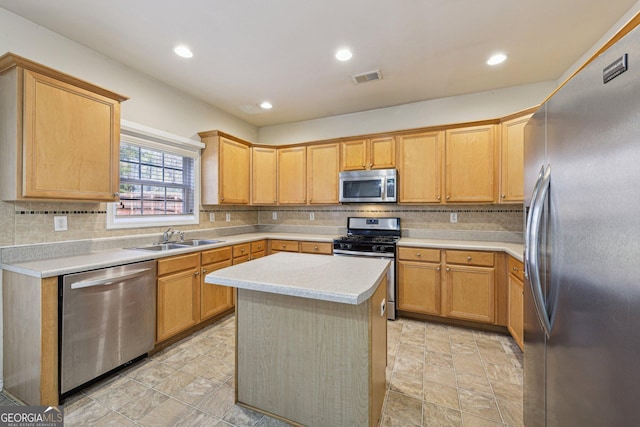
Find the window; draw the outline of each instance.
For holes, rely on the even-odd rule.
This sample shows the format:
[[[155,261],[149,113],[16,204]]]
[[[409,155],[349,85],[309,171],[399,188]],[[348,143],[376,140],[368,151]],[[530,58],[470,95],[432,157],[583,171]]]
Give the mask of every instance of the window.
[[[189,224],[197,224],[199,217],[199,155],[201,143],[123,121],[121,133],[119,170],[120,176],[120,201],[108,205],[107,228],[124,228]]]

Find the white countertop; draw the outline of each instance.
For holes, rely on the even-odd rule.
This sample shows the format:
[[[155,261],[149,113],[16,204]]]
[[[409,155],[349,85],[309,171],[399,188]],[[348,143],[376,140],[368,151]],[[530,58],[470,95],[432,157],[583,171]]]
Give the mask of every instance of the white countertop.
[[[91,252],[81,255],[55,257],[34,261],[21,262],[0,264],[0,268],[29,276],[42,278],[51,277],[108,267],[178,255],[264,239],[274,239],[325,242],[332,242],[336,235],[293,233],[269,233],[248,233],[229,236],[213,237],[201,237],[221,240],[218,243],[160,252],[128,249],[115,249]],[[521,261],[523,257],[523,245],[514,243],[476,241],[429,239],[404,237],[399,240],[398,246],[475,250],[503,251]]]
[[[389,260],[374,258],[346,257],[281,252],[266,257],[214,271],[205,277],[205,282],[239,288],[285,295],[350,304],[359,304],[367,300],[373,295],[390,264]]]

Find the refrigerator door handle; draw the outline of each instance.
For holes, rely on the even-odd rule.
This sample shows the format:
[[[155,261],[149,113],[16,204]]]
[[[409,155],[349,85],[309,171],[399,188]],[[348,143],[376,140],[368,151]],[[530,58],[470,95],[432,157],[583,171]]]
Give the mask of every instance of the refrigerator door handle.
[[[524,276],[528,278],[529,274],[530,264],[528,259],[530,240],[533,208],[539,192],[540,187],[544,174],[544,164],[542,165],[532,192],[530,207],[529,211],[527,213],[526,224],[526,228],[524,237],[525,241],[524,266]]]
[[[539,240],[544,203],[549,193],[551,168],[548,164],[535,199],[530,208],[531,222],[529,227],[528,251],[529,275],[530,279],[529,281],[533,296],[534,304],[539,319],[547,337],[550,336],[552,325],[544,303],[544,298],[542,290],[539,265]]]

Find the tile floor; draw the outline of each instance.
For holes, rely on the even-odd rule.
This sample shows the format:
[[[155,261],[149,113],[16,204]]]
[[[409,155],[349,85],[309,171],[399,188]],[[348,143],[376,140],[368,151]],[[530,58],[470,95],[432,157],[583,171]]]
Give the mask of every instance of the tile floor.
[[[387,375],[388,389],[381,422],[381,427],[464,426],[522,426],[522,354],[510,337],[502,335],[406,319],[388,323],[388,362]],[[93,386],[67,399],[65,406],[65,426],[204,426],[219,427],[242,426],[283,426],[287,424],[233,404],[233,382],[234,364],[234,320],[231,316]],[[14,404],[3,395],[0,399],[0,405]]]

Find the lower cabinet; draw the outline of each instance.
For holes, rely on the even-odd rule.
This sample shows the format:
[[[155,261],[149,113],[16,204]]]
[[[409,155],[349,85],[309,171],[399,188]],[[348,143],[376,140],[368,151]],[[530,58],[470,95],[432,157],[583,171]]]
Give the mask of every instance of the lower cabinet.
[[[200,319],[200,253],[192,253],[158,260],[157,299],[157,311],[156,342],[162,341],[197,324]]]
[[[398,310],[492,324],[496,324],[496,297],[495,256],[494,252],[450,250],[398,247]]]
[[[281,252],[279,251],[292,252],[299,252],[300,246],[299,241],[287,240],[279,240],[273,239],[275,240],[270,240],[269,245],[270,249],[270,253]]]
[[[521,350],[523,350],[523,322],[524,302],[523,263],[511,257],[509,257],[508,264],[508,313],[507,326],[509,331]]]
[[[441,277],[440,250],[434,249],[398,248],[398,309],[401,310],[432,315],[441,315]]]
[[[232,264],[234,265],[249,261],[251,256],[251,243],[244,243],[242,244],[238,244],[233,246],[233,259]]]
[[[201,252],[201,272],[200,291],[201,295],[200,312],[200,320],[205,320],[225,311],[233,307],[233,288],[214,284],[205,283],[204,279],[207,274],[213,271],[232,265],[232,247],[225,247]]]
[[[261,240],[257,241],[251,242],[250,246],[251,250],[251,254],[250,258],[253,259],[251,260],[263,257],[266,255],[266,241],[264,240]]]
[[[300,252],[305,253],[317,254],[332,255],[333,253],[333,243],[317,242],[306,242],[302,241],[304,242],[300,242]]]

